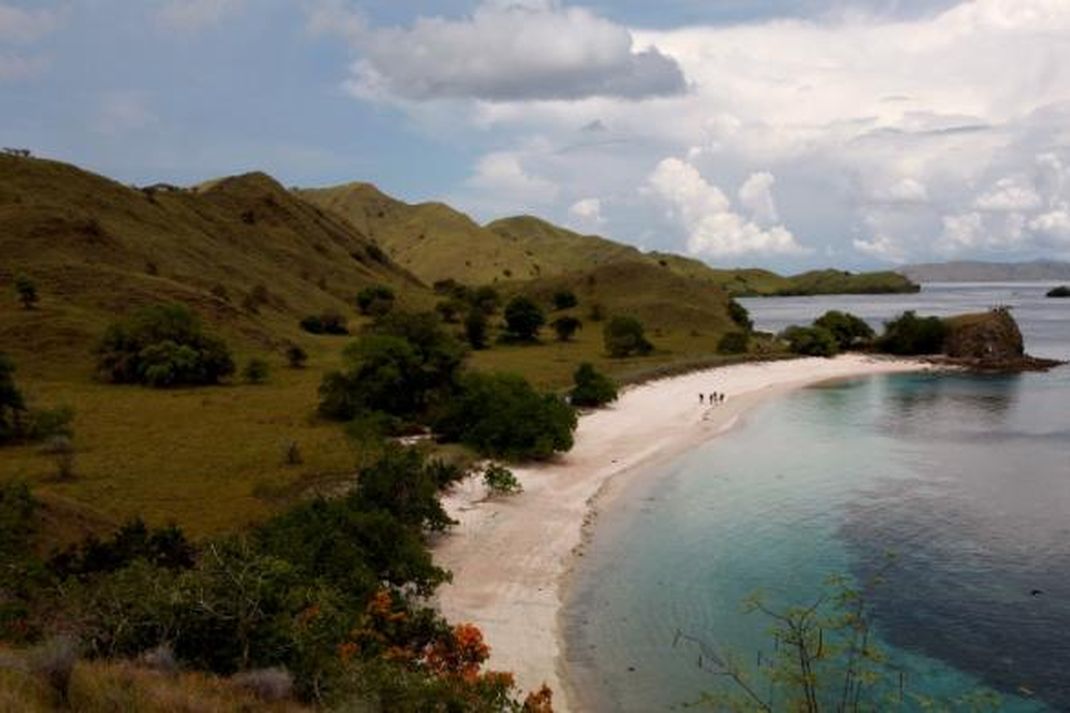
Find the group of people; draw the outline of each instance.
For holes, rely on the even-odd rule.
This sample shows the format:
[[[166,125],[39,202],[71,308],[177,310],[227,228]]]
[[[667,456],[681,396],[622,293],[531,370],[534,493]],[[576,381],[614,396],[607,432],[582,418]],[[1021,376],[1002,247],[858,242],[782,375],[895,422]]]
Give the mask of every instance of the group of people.
[[[713,392],[708,395],[708,401],[710,405],[715,405],[723,403],[725,401],[726,395],[722,392]],[[700,404],[705,403],[706,395],[700,392],[699,395],[699,400]]]

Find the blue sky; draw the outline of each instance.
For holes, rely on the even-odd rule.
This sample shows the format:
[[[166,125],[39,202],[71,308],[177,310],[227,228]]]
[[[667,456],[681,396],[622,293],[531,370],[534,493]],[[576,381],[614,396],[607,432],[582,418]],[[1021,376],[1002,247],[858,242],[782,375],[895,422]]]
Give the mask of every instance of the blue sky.
[[[192,182],[253,169],[269,171],[287,185],[323,185],[364,179],[407,201],[446,200],[482,221],[523,211],[647,248],[687,253],[719,265],[762,265],[784,270],[830,265],[858,268],[929,259],[1070,257],[1070,4],[1063,0],[685,0],[445,0],[441,2],[331,0],[0,0],[0,142],[81,165],[125,182]]]

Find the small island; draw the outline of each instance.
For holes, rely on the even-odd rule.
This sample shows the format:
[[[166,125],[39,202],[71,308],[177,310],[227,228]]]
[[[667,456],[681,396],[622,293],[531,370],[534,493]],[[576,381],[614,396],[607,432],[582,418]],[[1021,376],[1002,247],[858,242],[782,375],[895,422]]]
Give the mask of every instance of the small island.
[[[1046,293],[1046,297],[1051,298],[1070,298],[1070,286],[1064,285],[1053,288]]]

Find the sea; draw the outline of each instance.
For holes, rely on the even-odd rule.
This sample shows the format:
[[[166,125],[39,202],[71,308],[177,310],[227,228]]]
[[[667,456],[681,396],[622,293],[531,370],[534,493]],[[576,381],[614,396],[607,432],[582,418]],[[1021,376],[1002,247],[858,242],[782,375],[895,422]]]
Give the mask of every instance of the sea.
[[[569,686],[582,711],[649,711],[678,710],[713,696],[743,692],[723,674],[726,662],[745,674],[764,700],[771,694],[758,670],[778,655],[769,617],[744,605],[754,595],[773,613],[833,596],[832,578],[862,593],[872,647],[885,657],[883,684],[872,686],[873,710],[969,710],[979,700],[1004,711],[1070,711],[1070,369],[1069,365],[1048,372],[993,376],[927,373],[846,379],[800,390],[750,410],[732,430],[673,461],[652,477],[635,479],[600,516],[571,578],[562,617]],[[742,300],[760,330],[777,331],[791,324],[806,324],[831,308],[855,313],[876,327],[906,310],[941,316],[1010,306],[1032,355],[1070,360],[1070,301],[1044,297],[1051,284],[988,284],[925,284],[920,294],[762,298]]]

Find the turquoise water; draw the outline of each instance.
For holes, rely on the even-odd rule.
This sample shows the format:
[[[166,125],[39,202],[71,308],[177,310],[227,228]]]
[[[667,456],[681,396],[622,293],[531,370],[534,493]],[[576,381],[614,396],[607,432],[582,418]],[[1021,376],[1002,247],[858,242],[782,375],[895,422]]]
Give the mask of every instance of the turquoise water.
[[[565,615],[570,675],[582,701],[592,710],[654,711],[689,702],[722,683],[698,667],[695,648],[672,646],[678,629],[749,662],[770,653],[767,620],[741,613],[741,600],[758,589],[774,607],[812,600],[829,574],[846,574],[862,582],[884,565],[889,550],[898,556],[870,601],[876,633],[909,691],[947,698],[987,688],[1000,691],[1003,711],[1070,710],[1070,367],[1044,374],[992,377],[911,375],[850,380],[803,390],[755,409],[734,432],[701,447],[667,467],[660,477],[634,484],[600,520],[586,554],[578,565]],[[933,286],[920,295],[852,298],[851,310],[877,322],[907,308],[946,313],[1013,303],[1031,352],[1070,358],[1070,305],[1043,301],[1043,286]],[[805,321],[844,302],[841,298],[779,298],[747,302],[759,328]]]

